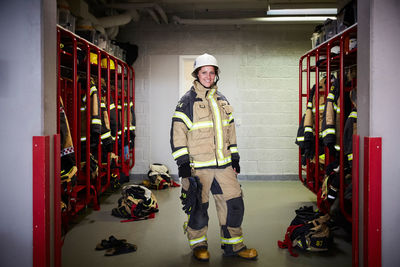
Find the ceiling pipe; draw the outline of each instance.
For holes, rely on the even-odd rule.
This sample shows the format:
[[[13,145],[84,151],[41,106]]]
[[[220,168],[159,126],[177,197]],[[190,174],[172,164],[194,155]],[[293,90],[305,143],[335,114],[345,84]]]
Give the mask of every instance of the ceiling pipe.
[[[154,20],[157,24],[161,24],[160,20],[159,19],[153,10],[149,8],[146,9],[149,14]]]
[[[139,15],[137,11],[136,10],[132,10],[118,15],[109,16],[100,18],[97,18],[98,23],[105,28],[107,28],[124,25],[128,24],[131,20],[138,21],[139,19]]]
[[[168,24],[168,18],[166,14],[162,8],[158,4],[154,3],[127,3],[123,4],[109,4],[105,6],[111,8],[126,10],[139,9],[149,9],[154,8],[155,12],[156,10],[157,12],[163,21],[167,24]],[[152,16],[154,15],[149,14]]]

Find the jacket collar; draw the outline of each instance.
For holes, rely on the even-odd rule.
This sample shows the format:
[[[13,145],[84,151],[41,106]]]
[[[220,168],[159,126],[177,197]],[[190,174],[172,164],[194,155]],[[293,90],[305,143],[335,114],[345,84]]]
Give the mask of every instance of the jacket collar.
[[[210,88],[205,88],[201,83],[196,80],[193,82],[193,86],[195,91],[199,97],[205,98],[207,94],[210,89],[214,89],[216,90],[219,88],[215,85],[214,85]]]

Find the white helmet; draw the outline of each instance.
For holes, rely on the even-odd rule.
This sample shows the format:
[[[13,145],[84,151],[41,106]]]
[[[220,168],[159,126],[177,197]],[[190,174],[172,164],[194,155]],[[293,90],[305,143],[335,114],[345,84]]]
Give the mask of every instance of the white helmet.
[[[215,67],[217,76],[220,73],[218,65],[218,63],[215,57],[206,53],[202,55],[198,57],[197,57],[194,63],[192,75],[195,78],[197,78],[196,73],[197,69],[204,66],[213,66]]]

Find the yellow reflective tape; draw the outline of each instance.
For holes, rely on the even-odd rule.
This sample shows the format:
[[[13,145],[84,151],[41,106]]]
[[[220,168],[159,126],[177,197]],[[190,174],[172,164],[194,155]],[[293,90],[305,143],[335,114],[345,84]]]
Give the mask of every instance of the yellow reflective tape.
[[[230,147],[231,154],[232,153],[238,153],[238,148],[236,147]]]
[[[333,93],[329,93],[327,97],[327,99],[334,100],[335,97]]]
[[[198,161],[194,161],[192,162],[194,167],[197,168],[206,167],[213,166],[217,165],[217,163],[215,159],[214,160],[203,162]]]
[[[349,117],[357,119],[357,113],[358,112],[354,111],[350,113]]]
[[[234,120],[233,114],[231,113],[228,117],[228,122],[232,122],[230,121]]]
[[[202,241],[207,241],[207,237],[205,235],[199,238],[195,239],[193,239],[189,240],[189,244],[192,246],[199,243],[204,242]]]
[[[224,244],[235,244],[242,243],[243,241],[243,236],[238,236],[240,237],[227,238],[221,237],[221,243]]]
[[[131,130],[135,130],[136,127],[134,126],[130,126],[129,129]]]
[[[304,132],[311,132],[312,134],[313,130],[312,132],[312,127],[305,127],[304,130]]]
[[[189,128],[187,129],[191,129],[193,125],[193,124],[189,118],[183,113],[178,111],[176,111],[173,116],[173,118],[178,118],[182,120],[186,125]]]
[[[312,108],[313,104],[312,106],[312,102],[308,102],[307,105],[308,108]]]
[[[115,104],[113,102],[110,106],[110,110],[115,108]]]
[[[106,108],[105,102],[104,104],[102,101],[101,106],[101,108]]]
[[[335,134],[336,132],[334,128],[329,128],[325,130],[324,130],[322,134],[322,137],[325,137],[329,134]]]
[[[189,154],[188,150],[185,146],[184,148],[182,148],[172,153],[173,158],[176,159],[181,156],[188,154]]]
[[[130,102],[130,107],[134,106],[133,105],[133,102]]]
[[[193,123],[191,128],[190,131],[191,131],[203,128],[212,128],[213,126],[213,122],[211,121],[203,121],[205,122],[201,122]]]
[[[335,150],[340,151],[340,146],[338,145],[336,145],[334,146]]]
[[[118,105],[118,109],[122,109],[122,106],[120,105]]]
[[[80,108],[81,111],[85,111],[86,110],[86,106],[84,106]]]
[[[97,119],[96,118],[92,119],[91,123],[92,121],[92,124],[96,124],[101,125],[101,119]]]
[[[319,156],[319,159],[324,160],[325,160],[325,154],[323,154]]]
[[[109,131],[106,133],[101,135],[101,138],[102,140],[107,138],[111,137],[111,132]]]
[[[97,92],[97,88],[94,86],[93,85],[90,89],[90,95],[91,95],[95,92]]]
[[[218,165],[221,166],[225,165],[231,162],[232,162],[231,158],[230,156],[222,159],[218,159]]]
[[[81,137],[80,140],[82,141],[86,141],[86,137]]]
[[[297,137],[297,141],[300,141],[298,142],[303,141],[304,141],[304,136],[300,137]]]
[[[348,159],[348,161],[352,161],[353,159],[353,154],[351,153],[347,155]]]
[[[222,157],[223,142],[222,123],[222,122],[218,105],[215,99],[214,100],[214,95],[216,91],[216,89],[212,89],[209,94],[208,97],[210,100],[214,115],[214,120],[216,125],[217,141],[217,154],[219,154],[219,157]]]

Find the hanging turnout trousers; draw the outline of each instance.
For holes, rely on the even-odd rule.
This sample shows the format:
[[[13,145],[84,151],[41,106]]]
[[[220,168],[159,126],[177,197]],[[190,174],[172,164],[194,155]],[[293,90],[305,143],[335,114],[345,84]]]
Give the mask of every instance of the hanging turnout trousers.
[[[177,106],[172,119],[171,136],[171,142],[172,154],[178,165],[184,164],[189,162],[194,169],[194,175],[199,177],[202,187],[202,203],[201,208],[194,211],[190,216],[186,227],[189,244],[192,249],[198,247],[207,247],[208,211],[210,190],[214,197],[221,230],[220,238],[222,247],[226,255],[231,255],[245,248],[241,227],[244,211],[244,207],[241,189],[235,173],[231,165],[232,159],[239,159],[236,141],[236,135],[232,108],[225,97],[217,91],[216,85],[210,89],[204,88],[199,82],[195,81],[192,88],[182,97]],[[183,189],[189,185],[184,184],[185,178],[182,182]]]

